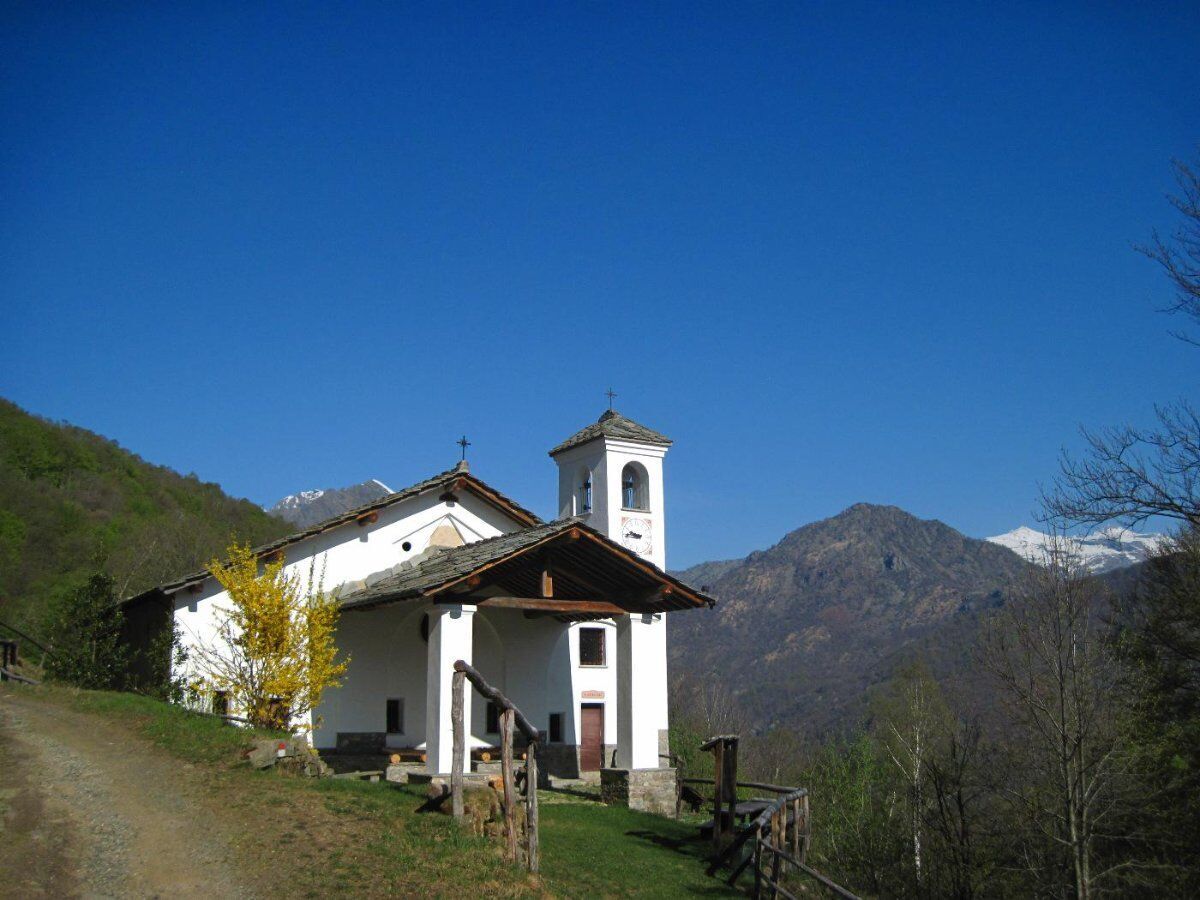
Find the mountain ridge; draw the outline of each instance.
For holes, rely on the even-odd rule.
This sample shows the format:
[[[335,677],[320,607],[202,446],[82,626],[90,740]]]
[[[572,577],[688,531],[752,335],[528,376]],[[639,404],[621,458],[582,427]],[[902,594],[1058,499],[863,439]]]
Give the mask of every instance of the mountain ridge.
[[[973,634],[979,619],[1003,604],[1032,567],[1009,549],[961,534],[941,521],[919,519],[897,507],[858,503],[834,516],[794,529],[772,546],[722,568],[708,590],[719,600],[715,609],[675,615],[668,620],[668,660],[675,677],[698,678],[717,671],[756,730],[778,723],[803,724],[819,732],[861,719],[872,686],[887,680],[901,660],[916,653],[927,657],[936,673],[948,676],[963,669],[967,634]],[[686,582],[718,570],[703,562],[678,573]]]
[[[306,528],[393,493],[392,489],[378,479],[372,478],[363,482],[343,488],[328,488],[301,491],[282,498],[268,508],[267,512],[291,522],[296,528]]]
[[[1166,535],[1155,533],[1140,533],[1127,528],[1113,526],[1082,535],[1056,536],[1022,525],[1011,531],[986,538],[990,542],[1007,547],[1030,562],[1041,564],[1046,561],[1047,552],[1056,542],[1080,563],[1084,570],[1092,574],[1102,574],[1143,562],[1167,541]]]

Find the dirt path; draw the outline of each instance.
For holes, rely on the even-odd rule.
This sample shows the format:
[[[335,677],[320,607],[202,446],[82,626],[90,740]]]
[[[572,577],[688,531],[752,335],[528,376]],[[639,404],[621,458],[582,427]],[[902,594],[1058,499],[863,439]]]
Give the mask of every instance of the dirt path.
[[[220,825],[205,807],[206,775],[103,719],[20,697],[19,691],[0,695],[0,897],[251,897],[236,872],[229,843],[221,836]]]

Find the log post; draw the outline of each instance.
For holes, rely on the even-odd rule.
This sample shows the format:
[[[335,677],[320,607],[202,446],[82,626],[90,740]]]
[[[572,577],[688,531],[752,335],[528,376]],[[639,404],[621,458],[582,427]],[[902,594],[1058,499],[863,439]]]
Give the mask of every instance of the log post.
[[[792,801],[792,813],[791,854],[795,860],[800,860],[801,834],[802,821],[801,800],[798,798]],[[798,872],[798,867],[793,863],[792,869]]]
[[[452,760],[451,779],[452,813],[456,822],[461,822],[464,815],[463,790],[465,745],[464,706],[464,692],[465,674],[460,671],[454,671],[452,679],[451,716],[452,722]]]
[[[778,851],[783,851],[785,846],[782,837],[783,822],[786,818],[786,808],[781,805],[780,809],[772,816],[771,829],[771,844]],[[772,854],[772,872],[771,879],[773,883],[771,897],[778,897],[778,888],[781,878],[781,858],[778,852]]]
[[[717,741],[712,747],[714,755],[714,795],[713,818],[712,853],[714,859],[718,858],[722,849],[724,827],[722,809],[725,793],[724,778],[725,774],[724,759],[724,745],[723,741]]]
[[[759,898],[761,894],[762,864],[762,827],[758,826],[755,833],[753,853],[754,877],[754,881],[753,898]]]
[[[526,777],[527,858],[528,871],[535,874],[539,871],[538,797],[537,790],[538,777],[536,753],[537,745],[535,741],[528,745],[527,754]]]
[[[807,855],[809,851],[811,842],[811,824],[809,798],[807,794],[802,798],[802,810],[804,825],[804,832],[802,838],[802,845],[799,859],[804,863],[807,859]]]
[[[517,861],[517,838],[515,824],[515,786],[513,766],[513,732],[514,714],[512,709],[503,709],[500,715],[502,762],[503,798],[506,839],[506,854],[509,861],[513,862]]]

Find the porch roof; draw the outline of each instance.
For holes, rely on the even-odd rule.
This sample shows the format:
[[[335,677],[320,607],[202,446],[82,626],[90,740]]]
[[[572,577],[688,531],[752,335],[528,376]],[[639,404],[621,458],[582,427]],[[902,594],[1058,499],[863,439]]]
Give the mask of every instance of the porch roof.
[[[353,610],[418,599],[539,610],[570,619],[604,617],[606,608],[611,608],[608,614],[660,612],[714,606],[715,600],[695,590],[577,519],[568,518],[519,530],[458,547],[438,550],[411,565],[341,597],[343,609]]]

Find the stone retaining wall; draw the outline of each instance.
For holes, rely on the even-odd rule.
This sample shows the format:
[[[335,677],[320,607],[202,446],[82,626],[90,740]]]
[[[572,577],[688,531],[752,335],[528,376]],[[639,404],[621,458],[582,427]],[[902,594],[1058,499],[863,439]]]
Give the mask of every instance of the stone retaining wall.
[[[675,811],[677,771],[673,768],[653,769],[601,769],[601,800],[607,804],[621,806],[666,816],[674,816]]]

